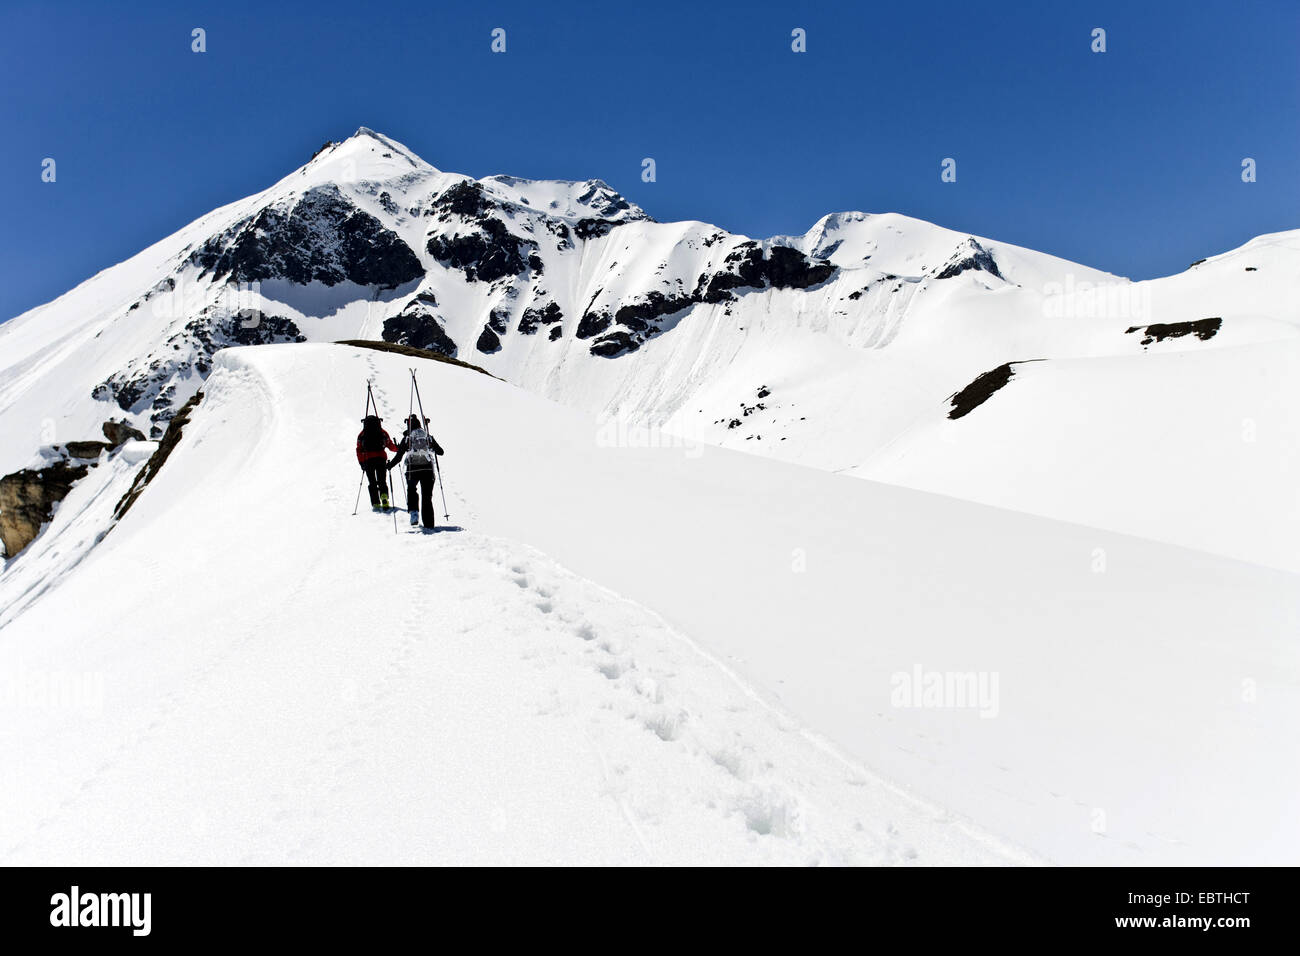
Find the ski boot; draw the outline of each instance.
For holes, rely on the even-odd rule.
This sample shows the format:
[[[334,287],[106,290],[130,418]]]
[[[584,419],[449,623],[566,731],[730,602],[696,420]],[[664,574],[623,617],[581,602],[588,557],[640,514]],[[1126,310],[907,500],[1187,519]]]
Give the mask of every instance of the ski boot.
[[[388,494],[385,493],[380,495],[380,509],[386,511],[390,508],[390,500]]]
[[[417,526],[419,522],[419,512],[414,510],[410,511],[410,525],[413,527]]]

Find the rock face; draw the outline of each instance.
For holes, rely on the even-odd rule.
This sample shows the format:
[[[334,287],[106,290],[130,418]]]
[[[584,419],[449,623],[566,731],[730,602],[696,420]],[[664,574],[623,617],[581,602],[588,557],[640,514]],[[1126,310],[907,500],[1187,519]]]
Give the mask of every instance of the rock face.
[[[457,345],[446,333],[443,321],[434,310],[437,305],[436,297],[429,293],[422,293],[405,306],[400,314],[384,321],[382,335],[383,341],[433,352],[450,357],[456,357],[458,350]]]
[[[72,458],[92,461],[97,460],[102,452],[109,449],[109,445],[103,442],[95,441],[72,441],[63,446],[67,454]]]
[[[105,422],[102,427],[103,432],[110,446],[115,448],[130,440],[145,440],[144,434],[132,427],[124,420],[111,420]]]
[[[131,362],[95,388],[92,395],[96,400],[113,400],[123,411],[134,414],[149,413],[152,425],[150,438],[160,438],[177,404],[187,393],[180,390],[206,377],[211,369],[211,360],[216,351],[229,346],[302,342],[307,340],[292,319],[258,314],[251,318],[210,306],[148,354]]]
[[[179,443],[191,414],[203,398],[202,391],[195,393],[171,418],[157,449],[137,475],[133,483],[116,507],[114,515],[114,521],[120,520],[127,512],[161,468]]]
[[[517,327],[520,334],[531,335],[536,333],[540,325],[550,325],[562,321],[563,317],[562,311],[555,302],[548,302],[544,308],[526,308]]]
[[[424,272],[418,258],[400,237],[342,195],[337,186],[328,183],[310,190],[290,205],[269,206],[207,241],[191,255],[191,261],[218,279],[227,278],[240,283],[280,279],[302,284],[318,281],[330,287],[346,279],[360,285],[374,285],[392,288],[420,277]]]
[[[669,327],[665,320],[697,305],[735,302],[740,293],[765,289],[806,289],[824,282],[835,273],[835,265],[820,259],[813,259],[790,247],[774,246],[765,253],[759,242],[745,241],[737,244],[722,260],[720,269],[699,275],[693,292],[666,293],[656,289],[626,297],[613,305],[600,308],[593,305],[602,295],[599,291],[580,319],[576,332],[578,339],[594,339],[589,351],[593,355],[612,359],[636,350]]]
[[[1140,343],[1143,347],[1172,338],[1178,338],[1190,335],[1202,341],[1209,340],[1217,334],[1222,325],[1222,317],[1209,317],[1204,319],[1173,323],[1156,323],[1145,326],[1136,326],[1125,329],[1128,335],[1141,330],[1145,333]]]
[[[5,555],[11,558],[19,554],[40,532],[42,526],[52,518],[55,508],[67,495],[74,484],[88,473],[89,465],[60,461],[44,469],[20,471],[0,478],[0,541],[4,544]]]
[[[941,280],[955,277],[966,271],[982,271],[1005,281],[992,254],[974,239],[968,238],[962,243],[934,278]]]
[[[950,404],[948,418],[955,420],[970,414],[973,410],[986,402],[995,393],[1007,385],[1014,376],[1016,365],[1042,361],[1042,359],[1033,359],[1005,363],[976,377],[973,381],[949,398]]]

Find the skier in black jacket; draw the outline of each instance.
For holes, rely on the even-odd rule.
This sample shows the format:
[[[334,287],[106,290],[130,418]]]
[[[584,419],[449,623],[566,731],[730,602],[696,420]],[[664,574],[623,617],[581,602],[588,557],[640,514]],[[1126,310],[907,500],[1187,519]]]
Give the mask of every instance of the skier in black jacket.
[[[397,454],[387,466],[390,470],[406,457],[407,502],[411,526],[417,525],[423,511],[423,526],[428,530],[436,527],[436,516],[432,501],[432,491],[435,475],[435,455],[441,455],[445,452],[427,430],[427,419],[422,427],[418,416],[412,414],[407,422],[407,427],[397,447]],[[417,486],[420,491],[417,503]]]

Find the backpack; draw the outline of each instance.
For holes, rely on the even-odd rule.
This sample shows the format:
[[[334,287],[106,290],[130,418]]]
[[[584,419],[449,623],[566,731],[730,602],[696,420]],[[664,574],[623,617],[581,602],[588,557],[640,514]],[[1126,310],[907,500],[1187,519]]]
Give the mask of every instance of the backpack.
[[[384,450],[386,442],[386,437],[379,418],[372,415],[365,418],[361,438],[361,447],[364,452],[379,452]]]
[[[434,456],[433,444],[427,432],[418,428],[409,433],[407,437],[408,448],[406,456],[411,467],[426,467],[433,464]]]

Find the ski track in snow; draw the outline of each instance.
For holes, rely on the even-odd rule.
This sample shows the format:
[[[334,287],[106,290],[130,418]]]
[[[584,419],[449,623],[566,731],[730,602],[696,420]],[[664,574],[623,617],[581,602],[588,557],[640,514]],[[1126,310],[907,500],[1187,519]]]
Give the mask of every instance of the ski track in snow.
[[[58,671],[102,677],[102,700],[85,707],[43,706],[0,693],[0,758],[18,784],[0,789],[0,862],[86,865],[122,863],[666,863],[894,864],[1279,860],[1292,844],[1290,767],[1276,764],[1294,738],[1294,655],[1284,637],[1297,617],[1292,578],[1156,545],[722,452],[695,458],[672,449],[605,450],[584,417],[471,371],[423,365],[426,407],[449,454],[448,508],[457,527],[411,533],[402,514],[352,513],[360,475],[351,454],[360,419],[357,384],[373,374],[386,422],[405,412],[403,357],[309,344],[224,351],[180,446],[120,526],[74,566],[51,565],[56,585],[0,629],[0,689]],[[891,674],[917,664],[1000,674],[1007,696],[995,722],[968,710],[899,707],[890,700]],[[31,577],[25,566],[24,554],[0,579],[0,602]],[[94,540],[95,513],[72,506],[81,531],[68,542]],[[791,574],[791,546],[816,556],[815,571]],[[1104,575],[1088,568],[1101,544],[1113,567]],[[1258,702],[1238,698],[1243,676],[1258,684]]]
[[[363,512],[330,545],[346,547],[389,576],[422,562],[430,569],[420,584],[386,591],[387,622],[359,641],[365,660],[354,676],[331,676],[332,648],[309,646],[313,638],[352,642],[346,631],[301,633],[302,603],[319,600],[326,548],[288,580],[280,616],[250,628],[234,614],[175,687],[149,700],[115,746],[91,732],[86,760],[70,759],[54,805],[26,829],[14,813],[5,813],[0,855],[5,864],[161,862],[149,830],[161,821],[192,831],[170,863],[540,862],[877,864],[1027,862],[1029,857],[998,845],[969,826],[883,782],[818,742],[651,612],[563,569],[528,547],[463,531],[393,536],[389,516]],[[205,779],[223,789],[216,753],[195,747],[190,764],[151,778],[152,795],[124,810],[124,791],[158,748],[171,749],[209,708],[236,707],[262,712],[267,700],[227,700],[224,690],[258,681],[269,690],[289,681],[318,689],[336,682],[334,719],[304,724],[274,749],[284,765],[279,785],[267,792],[241,792],[242,812],[218,815]],[[530,755],[538,761],[512,786],[505,780],[516,771],[494,759],[483,738],[557,742]],[[486,765],[503,777],[488,793],[486,839],[459,815],[475,805],[461,792],[482,782],[444,780],[444,775],[478,777]],[[597,831],[626,831],[585,846],[568,843],[585,815],[605,810]],[[245,721],[219,753],[255,750],[260,720]],[[570,820],[552,821],[546,805],[570,801]],[[119,839],[96,842],[95,832],[113,816]],[[591,792],[570,792],[576,776]],[[326,502],[336,508],[344,503],[336,492]],[[457,797],[440,809],[441,794]]]
[[[275,523],[276,497],[250,504],[248,520],[276,538],[295,525],[313,529],[299,547],[268,563],[220,527],[195,528],[176,563],[157,559],[167,523],[110,536],[82,573],[64,579],[65,599],[41,606],[51,618],[23,615],[1,635],[12,654],[6,676],[61,670],[105,674],[104,705],[83,714],[0,701],[0,753],[23,784],[0,794],[0,863],[9,864],[552,863],[703,864],[724,863],[844,864],[1024,863],[1033,859],[872,774],[799,725],[651,611],[563,568],[528,545],[454,528],[414,534],[387,514],[349,514],[355,473],[339,471],[293,521]],[[217,497],[229,474],[242,474],[245,488],[274,488],[296,428],[276,383],[235,365],[172,461],[194,456],[205,486],[181,489],[185,476],[164,472],[139,504],[183,490],[221,511],[242,499]],[[215,588],[209,606],[127,618],[106,631],[76,613],[111,580],[120,607],[154,606],[197,574]],[[244,426],[228,397],[241,391],[264,427],[241,453],[203,447],[216,429]],[[327,374],[300,406],[325,410],[336,383]],[[475,513],[453,494],[448,505],[470,527]],[[49,641],[28,640],[27,625],[48,629]],[[203,465],[216,454],[224,471]]]

